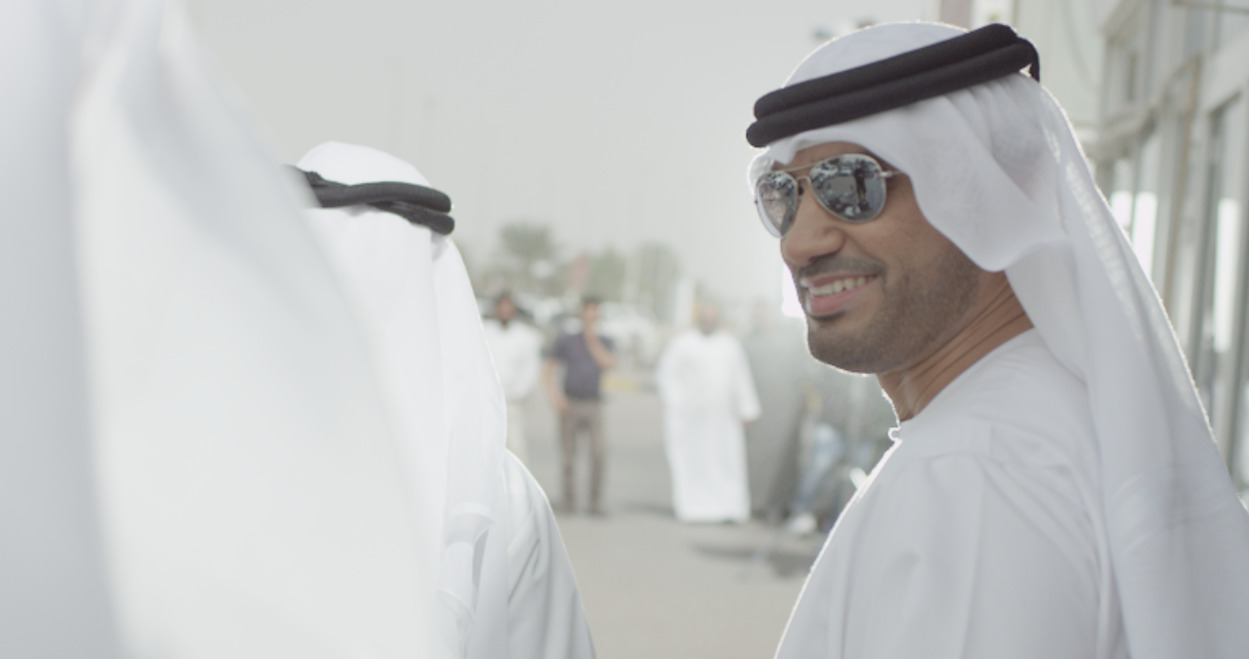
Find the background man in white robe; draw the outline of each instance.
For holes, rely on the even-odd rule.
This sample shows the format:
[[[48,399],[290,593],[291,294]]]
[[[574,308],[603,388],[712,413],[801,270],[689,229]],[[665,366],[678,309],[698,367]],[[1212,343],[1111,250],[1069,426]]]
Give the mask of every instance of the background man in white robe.
[[[719,308],[706,302],[699,308],[697,326],[676,336],[665,350],[656,368],[656,380],[664,407],[665,445],[671,471],[675,515],[682,521],[694,522],[745,521],[750,513],[743,424],[756,419],[761,411],[745,353],[739,341],[720,327]]]
[[[1019,657],[1155,658],[1244,656],[1249,640],[1249,515],[1235,495],[1160,302],[1095,185],[1068,123],[1055,101],[1020,69],[1039,75],[1034,48],[1002,25],[967,34],[949,26],[916,23],[872,27],[832,41],[808,56],[783,89],[760,99],[748,139],[766,148],[751,168],[762,218],[779,243],[805,306],[812,355],[845,370],[875,373],[901,420],[892,448],[837,523],[805,587],[778,651],[778,658]]]
[[[542,337],[536,329],[516,317],[517,307],[510,293],[504,292],[495,299],[493,318],[487,319],[483,324],[486,340],[507,401],[507,448],[523,462],[528,459],[525,431],[526,418],[525,407],[536,385],[541,363]]]

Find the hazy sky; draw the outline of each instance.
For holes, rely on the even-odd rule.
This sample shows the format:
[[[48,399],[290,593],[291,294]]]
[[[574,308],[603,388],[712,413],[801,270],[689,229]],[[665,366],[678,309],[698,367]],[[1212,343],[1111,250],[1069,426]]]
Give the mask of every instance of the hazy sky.
[[[281,157],[293,161],[320,142],[332,139],[376,146],[412,162],[455,202],[456,237],[474,262],[491,257],[499,225],[514,220],[541,221],[553,226],[567,253],[613,245],[626,250],[647,239],[667,242],[680,252],[685,270],[723,296],[738,298],[777,292],[780,268],[775,241],[758,225],[744,173],[753,151],[743,139],[755,98],[779,86],[819,38],[862,19],[903,20],[928,17],[928,0],[695,2],[648,0],[609,3],[565,1],[408,2],[396,0],[190,0],[192,18],[267,130]]]

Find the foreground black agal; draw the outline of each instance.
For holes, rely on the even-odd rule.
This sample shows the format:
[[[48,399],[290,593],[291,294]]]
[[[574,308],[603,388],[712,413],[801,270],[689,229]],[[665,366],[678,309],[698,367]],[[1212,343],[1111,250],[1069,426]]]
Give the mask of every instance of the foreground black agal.
[[[1039,56],[1033,45],[1004,24],[991,24],[957,37],[862,66],[796,84],[764,95],[754,105],[755,122],[746,131],[750,145],[758,147],[810,130],[834,125],[907,105],[1017,73],[1027,66],[1033,79],[1040,80]]]
[[[452,206],[450,198],[440,191],[420,185],[398,182],[381,182],[350,185],[328,180],[316,173],[295,168],[303,176],[315,195],[321,208],[336,208],[361,204],[396,214],[415,224],[422,225],[441,235],[449,235],[454,229],[454,219],[448,215]]]

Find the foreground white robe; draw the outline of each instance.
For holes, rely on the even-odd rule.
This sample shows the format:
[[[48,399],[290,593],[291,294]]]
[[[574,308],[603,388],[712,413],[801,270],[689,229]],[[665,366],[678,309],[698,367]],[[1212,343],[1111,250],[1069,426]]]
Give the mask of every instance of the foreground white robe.
[[[953,381],[920,413],[895,431],[895,444],[836,525],[805,586],[778,651],[778,659],[853,657],[859,659],[922,657],[933,659],[1055,658],[1121,659],[1128,657],[1104,522],[1097,447],[1084,386],[1057,362],[1033,329],[1000,346]]]
[[[348,306],[249,118],[222,93],[175,4],[156,0],[7,0],[0,4],[0,84],[7,97],[0,114],[5,147],[0,163],[9,204],[0,299],[6,311],[4,364],[0,400],[0,521],[0,657],[38,657],[396,659],[430,655],[429,607],[418,598],[429,580],[415,554],[419,534],[384,409]]]
[[[504,396],[488,352],[475,299],[463,262],[453,241],[394,214],[363,206],[309,210],[309,219],[369,335],[374,360],[393,412],[413,499],[426,519],[423,554],[439,577],[436,614],[442,643],[440,658],[495,659],[538,657],[589,658],[593,652],[572,574],[545,496],[515,459],[504,451]],[[427,182],[409,163],[367,147],[331,142],[315,147],[300,163],[300,167],[347,184],[375,181]]]
[[[718,331],[708,335],[694,329],[676,336],[665,351],[657,367],[656,379],[664,406],[665,445],[671,471],[675,514],[682,521],[745,521],[749,516],[749,496],[746,466],[743,422],[754,420],[760,413],[758,400],[746,357],[740,343],[728,333]]]
[[[508,652],[511,658],[594,659],[595,653],[573,572],[548,499],[538,483],[517,457],[509,452],[504,459],[507,501],[506,527],[507,531]]]

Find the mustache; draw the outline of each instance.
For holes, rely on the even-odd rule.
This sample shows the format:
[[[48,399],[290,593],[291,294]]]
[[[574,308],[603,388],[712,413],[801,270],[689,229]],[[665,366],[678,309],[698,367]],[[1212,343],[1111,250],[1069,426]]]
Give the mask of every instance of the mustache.
[[[847,274],[880,275],[884,270],[884,266],[878,262],[860,257],[850,256],[839,254],[831,254],[820,258],[793,272],[796,282],[804,278],[811,279],[826,275]]]

